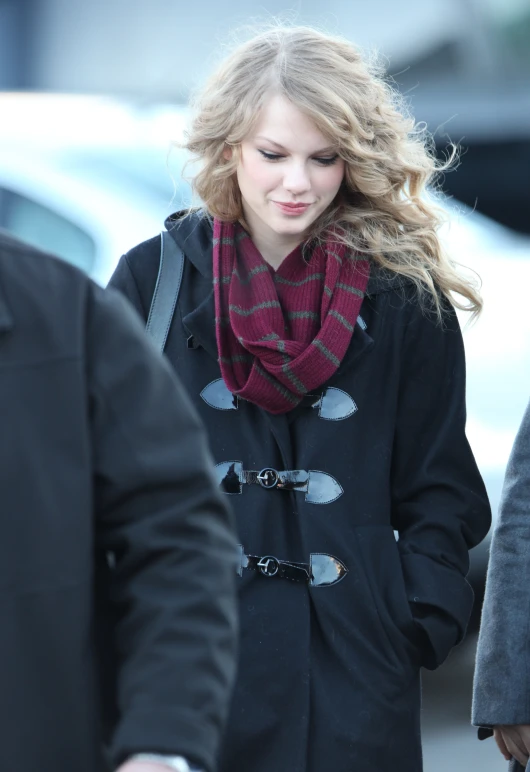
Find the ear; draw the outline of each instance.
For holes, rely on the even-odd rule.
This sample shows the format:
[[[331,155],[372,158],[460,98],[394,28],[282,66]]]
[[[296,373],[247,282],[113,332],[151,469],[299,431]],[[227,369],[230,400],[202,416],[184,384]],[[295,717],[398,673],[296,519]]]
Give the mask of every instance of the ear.
[[[229,145],[225,145],[225,147],[223,151],[223,158],[228,161],[232,160],[233,153],[233,149]]]

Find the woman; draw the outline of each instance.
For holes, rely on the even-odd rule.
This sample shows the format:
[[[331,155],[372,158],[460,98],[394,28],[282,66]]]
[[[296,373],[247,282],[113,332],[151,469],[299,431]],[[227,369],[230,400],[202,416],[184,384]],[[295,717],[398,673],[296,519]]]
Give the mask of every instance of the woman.
[[[459,293],[477,313],[481,299],[443,256],[436,235],[437,217],[421,196],[436,167],[420,135],[396,107],[396,96],[349,43],[303,27],[265,32],[236,50],[210,79],[198,101],[187,147],[203,164],[193,183],[205,210],[174,214],[165,224],[186,256],[181,295],[165,349],[207,424],[220,481],[235,510],[239,527],[241,640],[239,673],[220,766],[222,772],[363,772],[367,770],[414,772],[422,769],[420,737],[420,666],[437,667],[463,636],[474,596],[466,581],[468,550],[484,537],[491,521],[487,497],[465,436],[464,353],[451,293]],[[111,282],[147,317],[157,276],[160,241],[157,237],[124,255]]]

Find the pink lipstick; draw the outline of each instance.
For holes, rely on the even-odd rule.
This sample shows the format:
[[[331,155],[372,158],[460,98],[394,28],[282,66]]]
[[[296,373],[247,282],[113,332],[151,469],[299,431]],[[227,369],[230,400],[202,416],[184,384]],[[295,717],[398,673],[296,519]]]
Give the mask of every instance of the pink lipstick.
[[[297,203],[287,203],[274,201],[273,203],[277,206],[282,213],[287,215],[294,216],[300,215],[306,212],[310,205],[311,204]]]

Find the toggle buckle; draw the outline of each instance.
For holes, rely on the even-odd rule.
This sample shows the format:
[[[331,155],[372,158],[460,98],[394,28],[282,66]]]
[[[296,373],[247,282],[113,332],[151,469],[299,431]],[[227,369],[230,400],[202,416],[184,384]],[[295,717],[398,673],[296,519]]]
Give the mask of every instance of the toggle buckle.
[[[264,556],[258,561],[257,566],[261,574],[268,577],[273,577],[278,573],[279,567],[279,563],[278,559],[272,556]]]
[[[282,560],[270,555],[260,556],[246,554],[243,545],[238,545],[238,563],[237,572],[241,578],[245,569],[257,571],[265,577],[286,580],[299,583],[303,583],[313,588],[322,587],[327,587],[337,584],[347,575],[348,569],[342,561],[335,557],[326,553],[310,553],[309,563],[304,563]]]
[[[267,490],[295,491],[304,493],[306,502],[313,504],[328,504],[337,500],[343,493],[343,489],[337,480],[327,473],[316,470],[289,470],[279,471],[270,467],[265,467],[261,471],[251,470],[245,470],[242,461],[233,461],[218,462],[215,467],[220,486],[224,493],[231,495],[242,495],[244,485],[258,485]]]
[[[258,474],[256,479],[257,479],[261,487],[267,489],[271,489],[275,488],[278,484],[279,480],[279,475],[278,471],[272,468],[263,468]]]

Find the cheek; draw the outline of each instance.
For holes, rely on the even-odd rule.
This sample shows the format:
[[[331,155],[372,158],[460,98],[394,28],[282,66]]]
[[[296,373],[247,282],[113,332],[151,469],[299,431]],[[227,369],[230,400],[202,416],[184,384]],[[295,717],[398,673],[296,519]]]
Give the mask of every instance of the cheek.
[[[325,172],[325,177],[321,180],[322,188],[323,190],[333,196],[337,193],[344,178],[345,169],[344,162],[342,161],[335,164],[335,165],[324,170]]]
[[[274,166],[263,163],[260,158],[256,159],[246,157],[242,159],[238,172],[238,176],[240,183],[246,186],[249,193],[253,188],[256,192],[270,190],[275,188],[278,184],[278,173]]]

